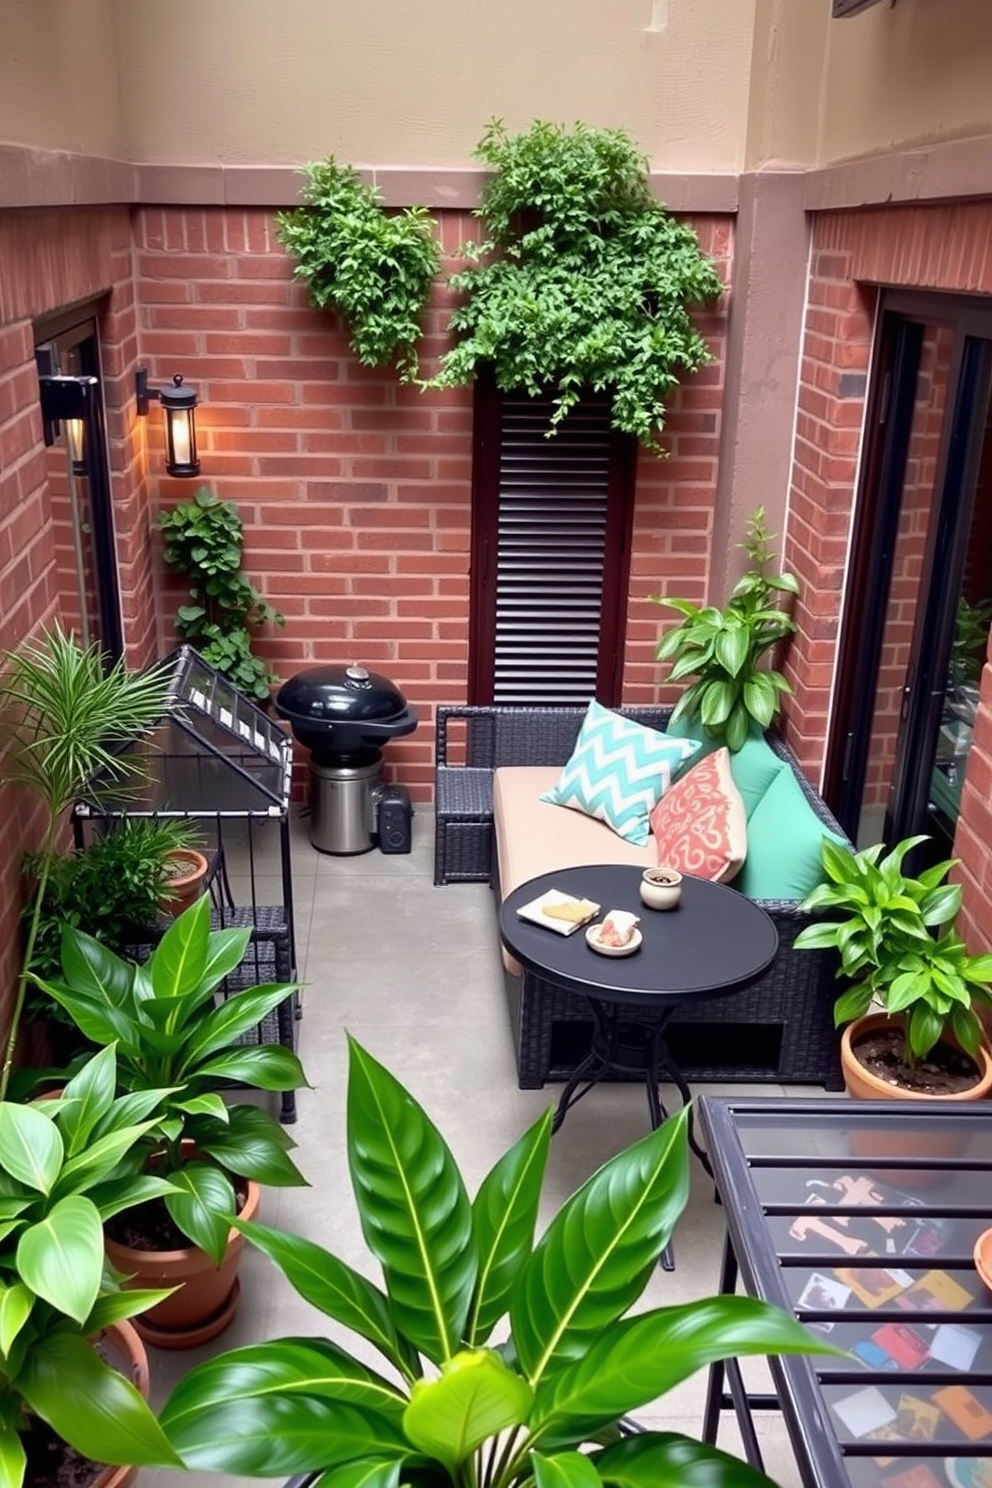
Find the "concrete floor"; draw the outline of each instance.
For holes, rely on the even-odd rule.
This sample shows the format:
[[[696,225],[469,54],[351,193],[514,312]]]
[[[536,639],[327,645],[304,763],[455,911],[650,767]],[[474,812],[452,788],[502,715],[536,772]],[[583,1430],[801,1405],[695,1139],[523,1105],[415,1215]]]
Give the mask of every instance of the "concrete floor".
[[[311,1187],[265,1192],[261,1219],[309,1237],[372,1275],[353,1205],[345,1155],[346,1031],[354,1036],[413,1092],[446,1137],[472,1194],[492,1164],[557,1095],[558,1087],[526,1092],[517,1088],[490,890],[482,884],[432,886],[433,822],[429,811],[420,809],[414,819],[414,851],[408,855],[367,854],[345,858],[320,855],[310,846],[305,818],[292,821],[294,899],[300,972],[305,985],[298,1048],[313,1088],[299,1092],[296,1157]],[[643,1090],[635,1085],[603,1085],[573,1109],[553,1143],[544,1192],[547,1216],[605,1160],[646,1132],[647,1114]],[[215,1343],[182,1354],[150,1350],[156,1405],[192,1364],[220,1350],[269,1337],[327,1333],[324,1318],[299,1299],[275,1268],[249,1247],[242,1266],[242,1300],[234,1323]],[[691,1199],[675,1236],[676,1272],[658,1272],[645,1297],[646,1306],[683,1301],[717,1292],[724,1226],[705,1174],[694,1160]],[[706,1376],[698,1375],[638,1417],[658,1427],[699,1436]],[[782,1425],[773,1416],[761,1423],[768,1473],[786,1488],[799,1482]],[[256,901],[279,903],[275,841],[257,859]],[[816,1095],[816,1088],[741,1085],[704,1088],[738,1093]],[[175,1488],[175,1474],[144,1470],[139,1488]],[[195,1474],[185,1480],[236,1488],[261,1480]],[[721,1447],[739,1453],[739,1439],[730,1419],[721,1430]]]

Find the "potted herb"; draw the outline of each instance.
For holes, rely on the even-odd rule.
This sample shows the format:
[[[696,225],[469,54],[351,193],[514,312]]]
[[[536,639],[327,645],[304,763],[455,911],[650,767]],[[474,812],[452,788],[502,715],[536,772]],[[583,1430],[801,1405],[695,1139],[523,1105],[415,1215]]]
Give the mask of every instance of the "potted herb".
[[[274,1118],[254,1104],[225,1102],[218,1089],[232,1082],[257,1090],[278,1092],[298,1089],[307,1082],[297,1055],[280,1044],[243,1045],[240,1040],[297,989],[292,982],[250,987],[215,1005],[215,995],[244,961],[251,931],[244,929],[210,930],[210,899],[202,898],[173,922],[147,962],[139,966],[120,957],[81,930],[66,926],[63,937],[63,980],[44,983],[45,989],[67,1012],[85,1036],[98,1044],[117,1041],[117,1091],[140,1099],[147,1090],[164,1090],[155,1125],[143,1137],[149,1170],[170,1182],[164,1198],[111,1224],[107,1252],[122,1273],[182,1288],[136,1324],[147,1340],[168,1347],[182,1347],[215,1335],[231,1321],[238,1301],[237,1266],[244,1240],[231,1226],[235,1214],[256,1211],[259,1183],[281,1186],[305,1183],[289,1153],[294,1144]]]
[[[560,1484],[702,1482],[723,1488],[768,1480],[714,1448],[678,1435],[650,1431],[623,1438],[618,1423],[715,1359],[754,1354],[827,1351],[789,1315],[744,1296],[726,1296],[632,1314],[685,1204],[689,1186],[687,1118],[684,1110],[600,1169],[562,1207],[535,1245],[534,1237],[551,1129],[550,1110],[495,1164],[472,1201],[446,1142],[408,1091],[352,1039],[347,1100],[347,1145],[352,1183],[367,1247],[382,1269],[384,1289],[311,1241],[256,1224],[238,1225],[319,1312],[360,1339],[360,1359],[326,1336],[335,1331],[322,1320],[317,1337],[274,1340],[231,1351],[194,1368],[173,1391],[159,1419],[188,1468],[248,1475],[308,1472],[383,1485],[412,1480],[487,1488]],[[508,1315],[511,1337],[497,1344],[492,1335]],[[367,1364],[369,1344],[383,1360],[383,1373]]]
[[[832,916],[801,931],[795,942],[796,949],[835,949],[840,957],[838,975],[850,984],[836,1002],[835,1023],[843,1026],[842,1065],[849,1092],[862,1098],[889,1098],[975,1100],[992,1092],[992,1066],[977,1008],[992,1008],[992,954],[971,955],[953,927],[962,899],[961,885],[945,882],[954,860],[943,861],[913,877],[903,873],[904,858],[928,837],[913,835],[886,852],[883,843],[852,853],[824,838],[822,856],[827,881],[812,891],[802,908]]]
[[[703,253],[693,228],[677,220],[652,196],[645,157],[624,131],[577,124],[571,129],[540,120],[516,136],[498,120],[491,122],[475,154],[493,172],[484,187],[478,212],[489,234],[483,243],[462,246],[470,265],[449,281],[463,299],[449,321],[457,339],[427,387],[454,387],[474,382],[483,368],[490,368],[500,389],[555,394],[552,434],[587,389],[605,390],[610,397],[612,426],[659,454],[665,402],[680,378],[713,359],[704,339],[693,324],[688,310],[715,302],[723,288],[717,269]]]
[[[142,1349],[125,1320],[163,1293],[124,1292],[105,1265],[103,1223],[129,1206],[169,1190],[168,1181],[145,1174],[130,1160],[151,1128],[162,1092],[149,1089],[137,1098],[116,1096],[115,1048],[111,1045],[93,1057],[65,1087],[59,1098],[26,1105],[0,1101],[0,1293],[0,1456],[4,1488],[20,1488],[36,1451],[50,1456],[53,1443],[62,1442],[93,1462],[136,1466],[179,1465],[147,1403],[129,1379],[107,1362],[104,1335],[111,1329],[110,1353],[130,1352],[131,1363],[147,1372]],[[123,1475],[107,1473],[97,1481],[120,1484]]]
[[[164,536],[164,559],[167,566],[190,582],[190,602],[181,605],[176,612],[176,632],[199,652],[206,663],[227,677],[239,690],[255,700],[268,704],[276,677],[270,666],[253,652],[254,637],[266,624],[285,625],[284,616],[272,607],[242,571],[244,534],[242,520],[234,503],[218,499],[205,487],[200,487],[191,499],[159,513],[158,522]]]
[[[301,206],[276,216],[278,237],[296,261],[293,277],[304,281],[313,307],[338,311],[348,324],[352,351],[365,366],[383,366],[395,361],[402,381],[412,380],[417,372],[416,344],[420,336],[422,319],[441,255],[430,216],[417,206],[393,212],[384,209],[377,189],[362,182],[354,169],[329,157],[305,166]]]
[[[143,779],[141,762],[114,749],[148,729],[169,709],[169,668],[163,665],[130,674],[121,660],[108,667],[98,644],[84,647],[58,625],[26,641],[18,651],[4,655],[4,673],[0,686],[0,708],[6,733],[3,779],[25,787],[42,800],[46,815],[42,847],[34,858],[36,886],[27,921],[24,958],[17,985],[0,1080],[0,1101],[7,1093],[48,885],[67,811],[96,774],[117,794]]]
[[[657,660],[673,662],[668,680],[674,682],[693,677],[673,709],[670,721],[699,719],[706,733],[723,741],[731,751],[739,750],[755,727],[763,731],[771,726],[780,707],[781,695],[792,690],[782,673],[761,663],[771,648],[796,630],[795,622],[779,604],[778,595],[798,593],[798,580],[790,572],[768,573],[773,558],[763,508],[757,508],[749,521],[747,536],[742,545],[754,564],[738,581],[725,608],[698,606],[686,600],[652,595],[651,601],[675,609],[685,618],[662,636],[656,651]]]

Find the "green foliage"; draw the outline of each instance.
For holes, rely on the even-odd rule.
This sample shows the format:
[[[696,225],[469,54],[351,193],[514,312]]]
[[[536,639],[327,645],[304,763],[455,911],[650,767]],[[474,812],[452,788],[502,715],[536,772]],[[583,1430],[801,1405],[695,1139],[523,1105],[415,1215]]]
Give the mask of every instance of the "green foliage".
[[[50,864],[30,969],[39,977],[57,976],[61,968],[62,926],[66,924],[85,930],[119,954],[144,930],[155,923],[170,876],[166,855],[177,849],[194,846],[195,835],[182,819],[124,818],[118,825],[77,852],[56,855]],[[28,854],[25,870],[36,883],[40,877],[41,862],[39,854]],[[25,913],[34,914],[33,898]]]
[[[228,1173],[280,1187],[305,1183],[288,1151],[294,1145],[277,1121],[251,1103],[225,1104],[216,1088],[229,1080],[262,1091],[288,1091],[307,1084],[298,1056],[280,1044],[242,1045],[239,1041],[296,990],[296,983],[275,983],[249,988],[216,1005],[213,996],[244,959],[250,935],[249,929],[210,930],[210,899],[205,895],[175,920],[144,965],[127,962],[81,930],[65,927],[62,946],[62,981],[43,983],[44,990],[66,1010],[83,1034],[98,1045],[117,1041],[117,1088],[123,1095],[163,1090],[156,1123],[145,1139],[157,1171],[170,1177],[173,1189],[164,1199],[172,1219],[190,1239],[220,1262],[237,1204]],[[182,1142],[193,1142],[197,1158],[186,1162]]]
[[[685,619],[663,635],[656,651],[657,660],[671,661],[670,682],[695,677],[673,708],[672,721],[682,717],[699,718],[707,733],[723,739],[732,752],[740,749],[755,725],[764,730],[772,724],[780,706],[780,695],[792,690],[780,671],[760,666],[760,659],[775,644],[796,630],[795,622],[776,602],[776,594],[798,594],[798,581],[792,573],[769,574],[767,570],[773,556],[763,510],[760,506],[749,519],[747,539],[741,545],[754,564],[738,581],[725,608],[699,607],[688,601],[657,595],[650,600],[677,610]]]
[[[953,927],[962,899],[961,885],[944,881],[955,860],[940,862],[915,878],[902,874],[904,857],[928,838],[916,835],[900,842],[886,856],[883,843],[852,853],[824,839],[822,851],[827,882],[817,887],[802,906],[808,911],[825,911],[843,917],[809,926],[795,939],[795,948],[834,948],[840,955],[839,975],[853,983],[834,1006],[837,1026],[864,1015],[876,999],[890,1017],[899,1017],[905,1026],[907,1065],[924,1058],[948,1029],[967,1052],[974,1056],[984,1036],[975,1005],[992,1008],[992,954],[970,955]]]
[[[253,634],[268,623],[284,626],[284,617],[269,604],[242,571],[243,525],[235,503],[218,499],[205,487],[200,487],[193,498],[159,513],[158,521],[164,535],[164,560],[171,570],[191,580],[190,602],[179,607],[176,617],[176,631],[196,649],[207,663],[226,676],[241,692],[266,703],[277,678],[266,663],[252,653]]]
[[[169,709],[169,667],[162,665],[129,674],[121,660],[109,667],[97,643],[84,648],[58,624],[27,640],[18,652],[4,654],[4,676],[0,688],[0,707],[5,733],[3,781],[19,784],[40,797],[48,813],[43,842],[37,858],[38,870],[33,912],[29,915],[24,958],[18,981],[0,1081],[0,1102],[6,1096],[34,955],[34,949],[57,839],[65,814],[98,775],[103,790],[118,793],[145,778],[141,761],[114,749],[145,732]]]
[[[989,638],[989,629],[992,624],[992,600],[984,600],[972,606],[965,597],[961,595],[958,605],[949,669],[949,682],[951,686],[976,685],[980,680]]]
[[[402,380],[411,381],[417,374],[416,343],[421,333],[421,319],[440,260],[432,220],[423,207],[388,213],[381,204],[378,190],[361,182],[354,168],[338,165],[332,156],[306,166],[301,207],[277,215],[278,237],[297,262],[293,274],[306,282],[312,306],[337,310],[349,324],[352,350],[365,366],[382,366],[395,360]]]
[[[348,1163],[366,1246],[382,1270],[383,1288],[312,1241],[250,1222],[237,1225],[280,1268],[299,1293],[330,1320],[317,1337],[274,1340],[231,1351],[194,1368],[174,1390],[160,1417],[167,1435],[190,1469],[271,1476],[320,1470],[338,1482],[392,1488],[402,1481],[468,1488],[618,1484],[647,1488],[666,1482],[705,1483],[711,1488],[769,1487],[762,1475],[709,1446],[653,1431],[622,1439],[616,1423],[717,1359],[764,1353],[833,1352],[781,1310],[742,1296],[728,1296],[632,1314],[687,1199],[689,1180],[686,1111],[601,1167],[564,1205],[534,1244],[551,1127],[548,1110],[495,1165],[472,1201],[445,1140],[413,1097],[357,1043],[351,1040],[347,1116]],[[361,1361],[335,1341],[342,1327],[361,1339]],[[508,1314],[511,1337],[495,1345],[490,1336]],[[368,1344],[383,1358],[385,1374],[369,1367]]]
[[[166,1181],[143,1174],[134,1154],[154,1124],[154,1111],[163,1092],[150,1090],[138,1103],[116,1098],[115,1050],[111,1045],[92,1058],[66,1086],[60,1098],[27,1105],[0,1102],[0,1485],[21,1488],[26,1462],[21,1436],[34,1416],[42,1418],[68,1443],[96,1462],[141,1465],[177,1465],[177,1460],[152,1413],[131,1382],[104,1363],[91,1339],[110,1323],[132,1316],[169,1293],[123,1291],[105,1262],[103,1222],[121,1210],[168,1191]]]
[[[613,425],[658,453],[666,400],[682,375],[696,370],[712,357],[688,315],[688,307],[710,304],[723,292],[720,279],[691,228],[678,222],[650,195],[646,160],[624,131],[536,122],[522,135],[510,136],[500,121],[492,122],[475,154],[496,173],[485,186],[479,211],[489,235],[484,243],[465,247],[471,265],[450,282],[467,297],[450,321],[459,339],[428,386],[449,387],[472,382],[481,367],[492,365],[498,387],[540,395],[555,390],[554,431],[586,388],[610,393]]]

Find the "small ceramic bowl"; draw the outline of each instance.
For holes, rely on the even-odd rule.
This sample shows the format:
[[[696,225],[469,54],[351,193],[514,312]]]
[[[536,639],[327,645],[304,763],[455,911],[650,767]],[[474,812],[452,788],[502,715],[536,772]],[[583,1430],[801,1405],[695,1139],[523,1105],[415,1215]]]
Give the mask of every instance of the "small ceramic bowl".
[[[975,1243],[973,1255],[975,1267],[981,1280],[988,1289],[992,1291],[992,1229],[987,1229],[980,1234]]]
[[[641,931],[635,927],[632,932],[630,940],[624,946],[615,946],[602,944],[599,939],[599,934],[602,926],[597,924],[589,927],[586,931],[586,940],[591,949],[602,955],[616,957],[626,956],[632,954],[640,948],[643,939]]]
[[[670,910],[678,904],[681,895],[682,875],[676,870],[663,867],[644,870],[639,887],[641,900],[647,907],[658,910]]]

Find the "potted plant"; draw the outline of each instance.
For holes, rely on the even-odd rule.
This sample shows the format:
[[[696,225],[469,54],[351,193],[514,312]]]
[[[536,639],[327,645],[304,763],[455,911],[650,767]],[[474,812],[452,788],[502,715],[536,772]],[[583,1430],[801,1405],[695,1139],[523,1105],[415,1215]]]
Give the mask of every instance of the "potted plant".
[[[175,920],[143,966],[125,960],[81,930],[66,926],[63,935],[63,980],[44,983],[46,991],[63,1007],[86,1037],[99,1044],[117,1041],[117,1090],[138,1100],[149,1090],[164,1090],[154,1126],[143,1137],[149,1170],[170,1182],[163,1198],[130,1213],[109,1228],[108,1255],[121,1272],[150,1283],[182,1287],[135,1324],[146,1340],[167,1347],[183,1347],[216,1335],[231,1321],[238,1301],[237,1267],[244,1241],[231,1224],[236,1213],[255,1213],[260,1183],[282,1186],[305,1183],[288,1150],[295,1145],[275,1119],[254,1104],[225,1102],[217,1088],[232,1083],[272,1093],[298,1089],[307,1082],[297,1055],[280,1044],[243,1045],[240,1041],[297,988],[292,982],[249,987],[216,1005],[214,995],[243,962],[251,933],[246,929],[210,930],[210,900],[202,898]]]
[[[116,1095],[115,1051],[112,1044],[93,1057],[65,1087],[59,1098],[26,1105],[0,1101],[0,1293],[0,1479],[6,1488],[19,1488],[37,1452],[48,1457],[59,1442],[94,1462],[135,1466],[179,1465],[174,1454],[140,1391],[105,1356],[125,1356],[125,1370],[147,1372],[143,1349],[125,1320],[163,1293],[124,1292],[105,1264],[103,1225],[110,1217],[171,1187],[166,1180],[143,1173],[133,1154],[152,1127],[162,1091],[148,1090],[136,1098]],[[125,1475],[106,1472],[96,1481],[120,1485]]]
[[[656,651],[657,660],[672,662],[670,682],[694,678],[674,707],[670,721],[698,719],[707,733],[722,740],[732,752],[739,750],[755,727],[763,731],[771,726],[780,708],[781,695],[792,690],[780,671],[761,664],[768,651],[797,628],[790,615],[778,605],[777,595],[798,593],[798,580],[790,572],[768,573],[773,558],[762,506],[749,519],[747,536],[742,545],[754,564],[738,581],[725,608],[698,606],[686,600],[650,595],[651,601],[675,609],[685,618],[662,636]]]
[[[499,388],[541,395],[552,389],[556,406],[548,433],[554,433],[587,388],[608,392],[612,426],[660,455],[665,402],[680,378],[712,360],[712,353],[690,317],[689,308],[713,303],[724,289],[716,267],[703,253],[693,228],[672,216],[651,192],[647,160],[624,130],[575,125],[571,129],[539,119],[515,136],[497,119],[490,124],[475,154],[493,172],[484,185],[478,213],[487,227],[487,241],[461,247],[469,267],[451,277],[450,285],[462,298],[449,323],[457,338],[426,387],[455,387],[475,382],[481,370],[490,369]]]
[[[65,816],[92,777],[100,773],[108,789],[119,793],[142,778],[141,762],[114,749],[150,728],[169,708],[169,669],[164,664],[131,674],[120,660],[109,667],[97,643],[85,648],[57,624],[3,657],[4,671],[0,686],[0,709],[7,730],[3,780],[22,785],[41,798],[46,814],[42,847],[34,857],[36,888],[27,920],[24,958],[16,989],[0,1080],[0,1101],[7,1093],[47,889]]]
[[[274,1340],[231,1351],[194,1368],[173,1391],[159,1419],[188,1468],[250,1475],[313,1472],[384,1485],[410,1480],[492,1488],[524,1485],[694,1482],[765,1485],[768,1480],[714,1448],[670,1433],[620,1434],[621,1420],[717,1358],[769,1353],[830,1351],[783,1311],[743,1296],[726,1296],[632,1314],[689,1194],[687,1114],[684,1110],[596,1172],[563,1206],[535,1245],[534,1237],[551,1129],[550,1109],[498,1160],[471,1202],[450,1149],[413,1096],[351,1039],[346,1149],[366,1246],[383,1270],[384,1289],[310,1240],[239,1220],[240,1227],[320,1312],[362,1340],[360,1360],[326,1336]],[[508,1315],[511,1337],[494,1344],[493,1333]],[[368,1344],[384,1359],[384,1373],[368,1366]]]
[[[928,838],[915,835],[898,843],[889,853],[881,843],[853,853],[825,839],[821,848],[826,880],[804,901],[804,909],[834,916],[802,929],[795,942],[796,949],[835,949],[840,955],[838,974],[850,984],[836,1002],[835,1024],[844,1026],[841,1063],[849,1092],[862,1098],[975,1100],[992,1091],[992,1064],[976,1008],[992,1008],[992,954],[971,955],[953,927],[962,899],[961,885],[945,882],[955,860],[942,861],[915,877],[903,873],[904,858]]]
[[[284,616],[272,607],[242,571],[244,533],[241,518],[234,503],[220,500],[203,486],[191,498],[159,513],[158,522],[164,536],[164,561],[171,570],[190,581],[190,601],[177,608],[176,631],[198,651],[207,664],[224,674],[239,690],[260,703],[268,704],[276,677],[270,666],[253,652],[254,635],[266,624],[285,625]]]

